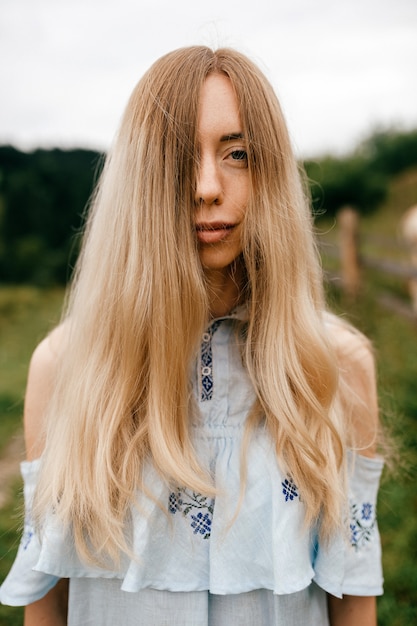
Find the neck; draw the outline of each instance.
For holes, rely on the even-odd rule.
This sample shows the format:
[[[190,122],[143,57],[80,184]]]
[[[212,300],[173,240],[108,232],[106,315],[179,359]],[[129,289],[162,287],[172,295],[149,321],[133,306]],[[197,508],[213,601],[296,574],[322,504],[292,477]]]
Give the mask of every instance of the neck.
[[[210,312],[212,318],[220,317],[229,313],[235,307],[239,304],[242,293],[242,288],[243,270],[240,264],[226,270],[208,270],[204,272],[206,280]]]

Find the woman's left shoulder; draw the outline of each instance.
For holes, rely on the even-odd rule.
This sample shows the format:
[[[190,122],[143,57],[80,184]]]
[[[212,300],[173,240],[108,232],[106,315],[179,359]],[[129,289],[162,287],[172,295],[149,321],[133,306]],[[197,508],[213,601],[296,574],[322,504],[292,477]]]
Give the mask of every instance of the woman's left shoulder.
[[[370,375],[375,376],[374,353],[371,343],[368,338],[354,327],[344,320],[332,314],[326,313],[325,320],[325,324],[329,340],[337,356],[340,366],[349,369],[353,367],[368,370]]]

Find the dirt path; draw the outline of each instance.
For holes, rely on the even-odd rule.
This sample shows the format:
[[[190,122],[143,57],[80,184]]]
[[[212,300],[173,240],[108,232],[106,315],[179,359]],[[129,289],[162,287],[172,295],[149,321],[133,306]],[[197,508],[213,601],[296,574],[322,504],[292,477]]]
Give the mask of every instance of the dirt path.
[[[4,450],[0,460],[0,508],[6,505],[11,495],[11,488],[14,482],[19,475],[19,466],[20,462],[24,457],[24,442],[22,433],[19,432],[12,436],[10,441]]]

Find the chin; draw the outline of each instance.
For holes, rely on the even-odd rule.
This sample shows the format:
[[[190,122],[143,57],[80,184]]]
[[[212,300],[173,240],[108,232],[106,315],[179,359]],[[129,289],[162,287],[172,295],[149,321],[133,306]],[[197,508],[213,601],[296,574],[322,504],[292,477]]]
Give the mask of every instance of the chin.
[[[206,249],[208,250],[200,250],[199,255],[200,261],[204,271],[212,271],[221,272],[223,271],[228,273],[232,270],[234,274],[236,267],[236,261],[241,257],[241,253],[240,249],[236,254],[222,254],[217,251]]]

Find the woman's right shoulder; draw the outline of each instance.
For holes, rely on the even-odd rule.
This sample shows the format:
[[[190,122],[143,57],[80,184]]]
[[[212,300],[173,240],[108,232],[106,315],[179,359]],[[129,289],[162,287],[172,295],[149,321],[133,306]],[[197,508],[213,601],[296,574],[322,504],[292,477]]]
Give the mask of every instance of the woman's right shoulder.
[[[60,359],[65,350],[65,346],[68,339],[68,321],[56,327],[44,340],[43,338],[34,351],[30,363],[24,405],[24,427],[27,458],[30,460],[39,457],[43,448],[44,419],[46,410],[55,387],[56,375]]]
[[[53,329],[36,347],[32,355],[30,363],[30,372],[34,369],[48,370],[49,367],[55,368],[64,349],[68,334],[68,322],[64,322]]]

